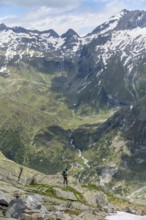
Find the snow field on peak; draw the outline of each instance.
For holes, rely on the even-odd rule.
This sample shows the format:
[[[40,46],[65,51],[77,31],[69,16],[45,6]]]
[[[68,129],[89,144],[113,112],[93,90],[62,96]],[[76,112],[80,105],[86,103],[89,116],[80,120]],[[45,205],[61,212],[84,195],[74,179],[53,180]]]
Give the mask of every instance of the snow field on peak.
[[[133,59],[134,58],[137,60],[141,54],[142,52],[146,50],[146,40],[145,42],[146,34],[146,28],[137,28],[133,30],[115,31],[114,31],[112,35],[111,40],[102,45],[98,45],[96,46],[96,50],[97,52],[100,51],[102,55],[103,61],[104,59],[104,64],[106,65],[109,58],[111,58],[112,55],[117,53],[118,51],[121,57],[121,61],[124,61],[124,65],[126,65],[128,63],[129,57]]]

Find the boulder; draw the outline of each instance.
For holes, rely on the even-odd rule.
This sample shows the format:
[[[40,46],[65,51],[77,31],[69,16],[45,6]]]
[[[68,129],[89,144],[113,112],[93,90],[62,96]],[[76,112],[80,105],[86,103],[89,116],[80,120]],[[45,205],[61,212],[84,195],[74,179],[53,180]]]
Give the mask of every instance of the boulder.
[[[68,200],[77,201],[77,199],[73,193],[69,191],[64,191],[58,188],[53,188],[53,191],[54,195],[60,198],[63,198]]]
[[[103,192],[86,191],[84,194],[84,197],[87,203],[92,206],[97,207],[97,206],[101,207],[105,207],[108,206],[108,200],[106,196]]]
[[[44,215],[48,212],[46,208],[43,204],[44,202],[41,196],[37,194],[35,195],[29,195],[25,198],[22,199],[18,197],[18,198],[11,200],[11,202],[9,204],[8,209],[5,216],[10,217],[17,219],[25,215],[25,220],[27,215],[29,220],[29,218],[36,219],[44,219]],[[40,216],[38,217],[32,217],[34,216]]]
[[[43,206],[44,201],[43,200],[41,196],[37,194],[33,195],[28,195],[25,200],[25,204],[27,209],[33,210],[37,209],[41,209]]]
[[[6,193],[0,192],[0,205],[4,206],[8,206],[8,205],[12,199],[13,197],[10,195]]]
[[[6,213],[6,216],[9,217],[16,219],[17,219],[21,216],[24,211],[26,207],[24,202],[21,198],[17,198],[12,200],[11,201],[8,206],[8,209]]]

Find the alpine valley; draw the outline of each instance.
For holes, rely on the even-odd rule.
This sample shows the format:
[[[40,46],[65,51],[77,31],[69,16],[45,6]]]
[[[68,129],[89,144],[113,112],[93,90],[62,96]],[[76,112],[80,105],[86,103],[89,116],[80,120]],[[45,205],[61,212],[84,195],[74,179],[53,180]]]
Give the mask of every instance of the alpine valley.
[[[146,195],[146,11],[132,11],[124,10],[96,28],[86,36],[80,37],[74,30],[70,29],[60,37],[53,29],[45,31],[29,30],[19,27],[8,27],[4,24],[0,24],[0,150],[8,159],[48,175],[61,172],[64,167],[68,167],[71,175],[82,184],[96,184],[113,193],[141,203],[145,203]]]

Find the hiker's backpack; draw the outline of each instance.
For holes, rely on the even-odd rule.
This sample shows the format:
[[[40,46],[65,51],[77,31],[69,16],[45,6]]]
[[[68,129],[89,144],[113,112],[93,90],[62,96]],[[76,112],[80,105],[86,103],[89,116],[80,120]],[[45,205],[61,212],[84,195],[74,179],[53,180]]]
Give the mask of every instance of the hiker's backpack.
[[[67,176],[67,174],[66,170],[63,170],[62,174],[63,176]]]

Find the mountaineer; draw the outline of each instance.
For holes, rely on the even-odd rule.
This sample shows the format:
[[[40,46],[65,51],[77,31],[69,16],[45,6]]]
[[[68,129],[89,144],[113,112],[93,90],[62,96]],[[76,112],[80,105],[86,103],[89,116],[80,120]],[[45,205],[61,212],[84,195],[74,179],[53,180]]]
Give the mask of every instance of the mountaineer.
[[[64,185],[68,185],[68,176],[67,172],[68,170],[69,169],[65,168],[62,173],[64,181],[63,182]]]

